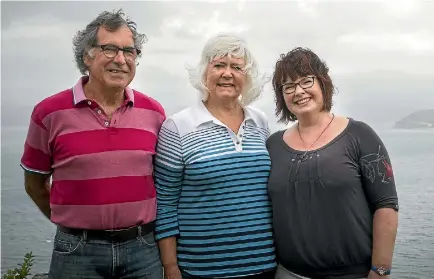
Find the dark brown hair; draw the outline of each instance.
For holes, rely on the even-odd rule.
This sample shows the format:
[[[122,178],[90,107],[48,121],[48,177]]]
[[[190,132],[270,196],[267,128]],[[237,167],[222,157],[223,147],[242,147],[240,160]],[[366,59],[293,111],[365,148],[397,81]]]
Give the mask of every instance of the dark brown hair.
[[[331,79],[328,73],[329,69],[324,61],[323,61],[313,52],[310,49],[298,47],[285,54],[281,54],[279,60],[276,62],[275,69],[272,80],[273,87],[275,94],[276,111],[275,112],[279,122],[289,123],[287,122],[297,120],[296,116],[287,108],[283,95],[282,84],[289,78],[292,80],[309,75],[315,75],[320,84],[320,86],[323,96],[324,107],[322,109],[326,111],[330,111],[332,106],[332,97],[335,92],[335,88]]]

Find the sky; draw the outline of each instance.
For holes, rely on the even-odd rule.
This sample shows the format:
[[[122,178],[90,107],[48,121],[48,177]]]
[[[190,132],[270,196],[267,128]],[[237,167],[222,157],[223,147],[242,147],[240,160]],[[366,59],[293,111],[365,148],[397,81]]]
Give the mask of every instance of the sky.
[[[199,97],[199,93],[190,85],[185,67],[186,63],[193,65],[199,61],[202,48],[209,37],[224,31],[237,33],[244,38],[259,64],[260,69],[271,77],[274,65],[281,54],[299,46],[310,48],[326,62],[338,91],[333,100],[333,112],[373,124],[384,123],[388,125],[414,111],[434,108],[434,96],[432,86],[434,78],[434,1],[400,0],[378,1],[229,1],[214,0],[210,1],[171,1],[113,2],[109,1],[89,2],[76,1],[72,2],[21,2],[1,1],[1,95],[2,127],[26,127],[34,105],[43,99],[75,84],[80,74],[74,63],[72,44],[73,36],[104,10],[112,11],[122,8],[127,15],[137,23],[139,31],[147,35],[148,41],[143,48],[143,52],[132,87],[158,100],[169,115],[193,104]],[[281,129],[274,114],[274,96],[270,80],[258,101],[252,105],[266,112],[272,131]]]

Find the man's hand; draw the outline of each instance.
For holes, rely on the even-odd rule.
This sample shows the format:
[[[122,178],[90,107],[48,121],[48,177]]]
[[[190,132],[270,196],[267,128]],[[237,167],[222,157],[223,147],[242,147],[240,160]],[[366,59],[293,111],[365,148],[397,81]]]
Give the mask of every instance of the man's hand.
[[[45,186],[48,192],[52,191],[51,190],[51,185],[52,187],[49,176],[46,180]]]
[[[389,275],[381,276],[376,273],[375,272],[371,270],[368,275],[367,279],[390,279],[390,276]]]
[[[50,176],[48,175],[36,173],[35,172],[25,171],[24,177],[25,185],[25,189],[30,198],[31,198],[45,216],[50,220],[51,212],[49,199],[50,197],[49,180]]]
[[[164,279],[182,279],[181,273],[179,269],[178,265],[174,264],[168,266],[164,266]]]

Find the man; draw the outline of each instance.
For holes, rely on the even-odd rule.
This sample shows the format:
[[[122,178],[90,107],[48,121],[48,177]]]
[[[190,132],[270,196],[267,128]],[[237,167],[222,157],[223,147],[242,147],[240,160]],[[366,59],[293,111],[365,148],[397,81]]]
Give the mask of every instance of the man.
[[[103,12],[83,30],[78,32],[73,42],[76,62],[82,76],[74,86],[43,100],[33,110],[21,165],[25,171],[25,190],[46,217],[56,224],[57,228],[49,274],[49,278],[162,278],[162,268],[158,249],[154,236],[154,221],[156,213],[155,189],[153,179],[153,158],[159,130],[165,118],[164,110],[158,102],[143,94],[128,87],[135,75],[137,61],[142,45],[146,40],[146,36],[137,32],[135,23],[124,17],[122,10],[115,12]],[[51,176],[52,184],[46,187]]]

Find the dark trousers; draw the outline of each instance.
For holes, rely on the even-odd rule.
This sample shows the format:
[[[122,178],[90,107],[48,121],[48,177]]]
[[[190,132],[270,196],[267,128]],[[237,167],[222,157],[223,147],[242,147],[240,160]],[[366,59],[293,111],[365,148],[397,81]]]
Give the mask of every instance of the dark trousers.
[[[227,278],[230,279],[274,279],[275,274],[275,270],[262,273],[261,273],[248,276],[234,277]],[[183,271],[181,271],[183,279],[210,279],[210,278],[195,276],[190,275],[186,273]]]
[[[130,240],[117,242],[105,240],[88,239],[86,233],[82,235],[72,235],[58,230],[54,240],[54,246],[48,279],[104,279],[108,278],[137,279],[163,279],[163,270],[160,258],[159,250],[153,232],[142,235],[138,235]]]

